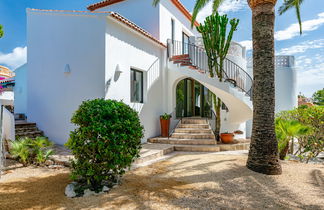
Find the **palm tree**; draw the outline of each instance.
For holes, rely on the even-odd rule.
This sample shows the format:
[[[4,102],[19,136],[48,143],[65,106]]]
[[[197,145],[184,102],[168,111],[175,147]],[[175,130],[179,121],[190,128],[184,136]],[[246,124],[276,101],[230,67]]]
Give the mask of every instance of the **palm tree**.
[[[291,140],[290,153],[293,154],[293,149],[294,145],[293,142],[294,138],[306,135],[311,131],[310,127],[306,126],[295,120],[286,120],[281,118],[277,118],[275,121],[276,128],[275,126],[276,135],[278,140],[278,146],[280,159],[284,159],[287,154],[289,147],[289,143]]]
[[[253,50],[253,124],[251,142],[247,164],[247,168],[260,173],[276,175],[283,173],[278,159],[278,146],[275,133],[275,122],[274,112],[275,104],[274,81],[274,61],[275,57],[274,48],[274,32],[275,12],[274,10],[277,0],[247,0],[248,3],[252,11],[252,28]],[[225,0],[196,0],[196,2],[192,16],[192,26],[200,10],[209,2],[213,2],[213,12],[217,11],[219,7]],[[282,14],[291,8],[295,8],[301,29],[300,12],[299,7],[303,1],[301,0],[284,0],[284,4],[280,8],[278,13]],[[160,0],[153,0],[153,5],[157,5]]]

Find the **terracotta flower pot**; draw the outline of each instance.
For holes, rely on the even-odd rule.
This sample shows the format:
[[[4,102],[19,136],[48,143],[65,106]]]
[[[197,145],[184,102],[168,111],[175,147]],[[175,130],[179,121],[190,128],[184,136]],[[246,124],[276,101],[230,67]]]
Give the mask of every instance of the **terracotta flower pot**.
[[[168,137],[169,135],[170,119],[164,119],[160,118],[161,132],[161,136],[164,137]]]
[[[234,136],[233,133],[221,133],[220,138],[221,136],[222,143],[227,144],[232,143],[233,141]]]

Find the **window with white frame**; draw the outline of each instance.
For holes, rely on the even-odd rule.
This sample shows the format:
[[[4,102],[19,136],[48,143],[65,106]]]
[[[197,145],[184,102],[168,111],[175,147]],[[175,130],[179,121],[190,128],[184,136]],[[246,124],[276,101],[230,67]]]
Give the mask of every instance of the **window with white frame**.
[[[143,88],[144,84],[143,77],[143,72],[138,70],[132,69],[131,70],[131,102],[142,103],[143,103]]]

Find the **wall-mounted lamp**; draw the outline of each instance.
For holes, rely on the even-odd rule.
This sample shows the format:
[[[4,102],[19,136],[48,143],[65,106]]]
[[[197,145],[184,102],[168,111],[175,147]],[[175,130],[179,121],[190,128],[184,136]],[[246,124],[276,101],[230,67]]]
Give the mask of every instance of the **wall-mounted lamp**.
[[[115,70],[114,79],[115,83],[119,78],[121,73],[123,73],[123,72],[120,68],[119,64],[118,63]]]
[[[64,70],[64,74],[70,74],[71,72],[70,65],[68,64],[66,64]]]

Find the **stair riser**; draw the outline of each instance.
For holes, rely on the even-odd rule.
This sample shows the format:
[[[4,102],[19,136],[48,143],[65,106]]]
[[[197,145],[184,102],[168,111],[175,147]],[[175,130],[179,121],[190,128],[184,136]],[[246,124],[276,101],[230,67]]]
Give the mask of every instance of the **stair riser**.
[[[173,133],[171,137],[173,138],[184,139],[215,139],[215,136],[211,134],[207,135],[198,134],[194,135],[187,135],[183,134]]]
[[[29,128],[33,127],[34,128],[35,127],[36,129],[36,124],[17,124],[16,123],[15,128]]]
[[[186,145],[215,145],[216,143],[216,141],[214,140],[182,140],[177,140],[159,139],[149,139],[148,142],[153,143],[169,144]]]
[[[34,127],[32,128],[16,128],[15,131],[17,133],[28,132],[39,131],[38,128]]]
[[[178,126],[180,127],[178,128],[191,128],[204,129],[208,129],[209,127],[209,125],[205,124],[207,125],[192,124],[182,124]]]
[[[200,120],[186,119],[182,119],[182,122],[180,123],[185,124],[207,124],[206,120]]]
[[[198,130],[194,129],[196,130],[190,130],[181,128],[177,128],[176,130],[175,128],[175,133],[183,133],[198,134],[213,134],[211,130],[202,130],[196,129]]]
[[[175,151],[179,151],[196,152],[219,152],[220,150],[220,148],[215,146],[216,147],[197,147],[193,146],[187,147],[189,146],[181,146],[175,145],[174,149]]]

